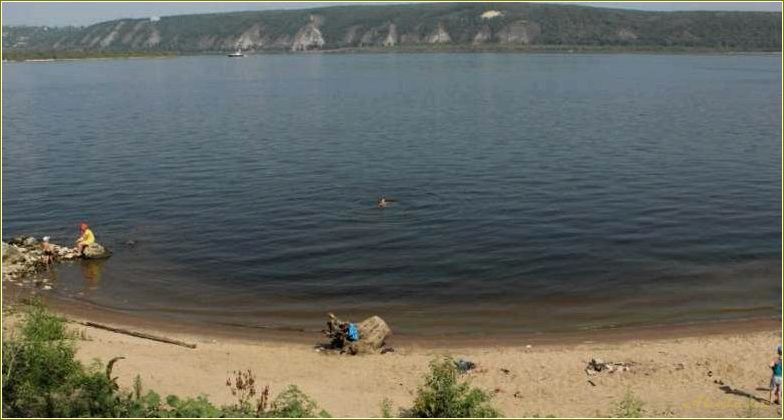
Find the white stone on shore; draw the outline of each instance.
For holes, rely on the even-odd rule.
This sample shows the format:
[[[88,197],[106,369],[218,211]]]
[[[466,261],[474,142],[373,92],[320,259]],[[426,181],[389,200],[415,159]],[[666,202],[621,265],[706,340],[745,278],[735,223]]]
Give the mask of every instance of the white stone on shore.
[[[502,12],[495,10],[490,10],[483,13],[482,12],[481,18],[484,19],[492,19],[496,17],[502,16],[503,14]]]

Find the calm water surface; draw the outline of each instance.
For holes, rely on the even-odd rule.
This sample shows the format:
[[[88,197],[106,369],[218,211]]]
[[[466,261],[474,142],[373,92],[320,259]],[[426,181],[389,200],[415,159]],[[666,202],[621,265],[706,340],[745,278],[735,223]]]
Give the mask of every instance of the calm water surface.
[[[781,316],[781,56],[426,54],[380,55],[271,55],[232,60],[222,57],[3,64],[3,236],[49,234],[57,244],[72,242],[83,219],[116,254],[103,265],[60,265],[53,294],[118,310],[208,323],[319,329],[327,310],[357,318],[378,312],[399,332],[425,335],[530,333],[725,319]],[[374,209],[374,199],[381,194],[400,200],[385,210]]]

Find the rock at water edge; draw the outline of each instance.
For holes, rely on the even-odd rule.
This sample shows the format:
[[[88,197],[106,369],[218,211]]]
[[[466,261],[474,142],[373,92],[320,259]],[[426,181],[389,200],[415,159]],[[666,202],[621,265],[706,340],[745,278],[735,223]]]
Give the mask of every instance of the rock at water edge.
[[[16,246],[3,243],[2,250],[2,262],[12,263],[21,262],[25,260],[25,256],[24,251]]]
[[[111,256],[111,252],[107,249],[101,245],[97,243],[92,243],[87,246],[83,251],[84,258],[89,259],[100,259],[107,258]]]

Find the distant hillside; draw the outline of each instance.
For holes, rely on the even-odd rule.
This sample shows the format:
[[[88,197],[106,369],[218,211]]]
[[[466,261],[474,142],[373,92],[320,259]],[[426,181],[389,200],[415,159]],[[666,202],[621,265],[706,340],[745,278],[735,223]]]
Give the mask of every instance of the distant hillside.
[[[83,28],[3,27],[3,52],[49,52],[58,51],[107,53],[130,52],[161,52],[206,53],[230,51],[239,46],[247,51],[300,51],[350,48],[397,49],[404,47],[460,47],[471,49],[564,47],[573,46],[645,49],[689,48],[746,51],[781,51],[781,12],[647,12],[562,5],[519,3],[447,3],[379,6],[346,6],[301,10],[269,11],[174,16],[157,19],[124,19],[100,23]]]

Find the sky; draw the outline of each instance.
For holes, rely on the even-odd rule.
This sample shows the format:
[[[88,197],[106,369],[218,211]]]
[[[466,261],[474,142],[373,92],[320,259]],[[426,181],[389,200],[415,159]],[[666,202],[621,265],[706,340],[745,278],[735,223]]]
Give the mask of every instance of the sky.
[[[237,11],[309,8],[337,5],[358,4],[366,4],[370,2],[233,2],[111,2],[107,3],[93,2],[82,2],[52,3],[34,1],[36,2],[2,2],[2,24],[7,25],[45,25],[49,26],[88,25],[103,21],[121,18],[139,18],[185,14],[210,13]],[[760,2],[744,2],[554,2],[558,3],[575,3],[597,7],[610,7],[639,10],[660,11],[703,10],[746,11],[782,11],[782,3],[778,1]]]

